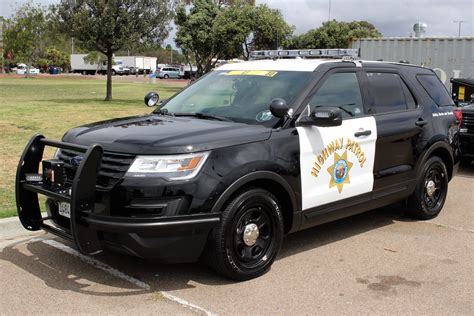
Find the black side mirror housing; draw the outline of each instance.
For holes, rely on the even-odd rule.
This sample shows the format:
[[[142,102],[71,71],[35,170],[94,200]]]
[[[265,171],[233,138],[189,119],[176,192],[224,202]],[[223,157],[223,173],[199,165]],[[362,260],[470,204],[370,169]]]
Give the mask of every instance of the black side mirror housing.
[[[316,107],[311,110],[310,115],[302,117],[298,120],[297,125],[300,126],[314,126],[325,127],[340,126],[342,123],[342,112],[340,109],[333,107]]]
[[[275,98],[277,99],[273,99],[270,105],[270,111],[274,117],[281,118],[285,117],[290,115],[290,109],[285,100],[281,98]]]
[[[153,107],[157,105],[159,100],[159,95],[155,92],[150,92],[145,96],[144,101],[145,105],[149,107]]]

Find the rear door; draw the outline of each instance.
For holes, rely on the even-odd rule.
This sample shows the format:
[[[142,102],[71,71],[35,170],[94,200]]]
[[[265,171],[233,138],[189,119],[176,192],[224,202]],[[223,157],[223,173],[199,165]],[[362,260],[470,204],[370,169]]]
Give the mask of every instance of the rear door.
[[[366,112],[366,100],[361,91],[360,78],[362,74],[356,67],[334,70],[325,75],[309,98],[305,103],[306,108],[300,116],[309,115],[310,109],[320,106],[334,106],[342,110],[343,116],[342,126],[332,127],[319,127],[315,126],[303,127],[297,127],[300,144],[300,158],[302,197],[302,207],[303,211],[364,194],[370,196],[373,186],[373,171],[377,133],[375,119]]]
[[[367,70],[364,74],[370,98],[370,112],[374,115],[378,133],[374,166],[374,198],[387,195],[385,194],[407,191],[409,182],[415,179],[416,146],[421,132],[428,122],[423,117],[422,108],[418,104],[412,91],[400,74],[395,70],[379,69],[381,70]]]

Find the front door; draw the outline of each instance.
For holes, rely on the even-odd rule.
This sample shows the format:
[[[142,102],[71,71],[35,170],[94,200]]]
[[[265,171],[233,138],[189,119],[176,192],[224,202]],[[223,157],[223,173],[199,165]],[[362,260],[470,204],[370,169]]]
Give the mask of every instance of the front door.
[[[300,162],[302,197],[302,207],[303,211],[341,200],[372,192],[374,181],[373,172],[377,131],[374,117],[367,115],[364,99],[360,88],[358,71],[343,69],[327,74],[317,89],[305,103],[306,108],[301,115],[307,115],[314,107],[323,106],[331,106],[338,107],[343,112],[343,121],[341,126],[331,127],[297,127],[300,145]]]

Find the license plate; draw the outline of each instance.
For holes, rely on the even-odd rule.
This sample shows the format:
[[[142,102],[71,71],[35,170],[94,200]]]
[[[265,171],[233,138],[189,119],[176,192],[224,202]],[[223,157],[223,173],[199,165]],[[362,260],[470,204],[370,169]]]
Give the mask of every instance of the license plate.
[[[71,217],[70,212],[70,205],[69,203],[61,202],[60,201],[58,211],[59,215],[61,215],[65,217],[69,218]]]

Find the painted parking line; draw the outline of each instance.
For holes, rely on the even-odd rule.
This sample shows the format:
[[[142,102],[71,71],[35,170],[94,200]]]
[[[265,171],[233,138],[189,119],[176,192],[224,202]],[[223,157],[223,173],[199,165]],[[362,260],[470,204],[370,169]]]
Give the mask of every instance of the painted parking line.
[[[70,255],[74,256],[78,258],[84,262],[110,274],[111,275],[126,281],[140,288],[148,291],[151,290],[151,286],[144,282],[128,275],[98,260],[84,255],[80,253],[76,250],[70,247],[56,241],[48,239],[49,240],[42,240],[42,242],[52,247],[62,251]],[[169,300],[177,303],[181,305],[186,308],[190,309],[201,314],[212,316],[217,314],[211,312],[201,307],[176,296],[165,291],[158,291],[162,296]]]

